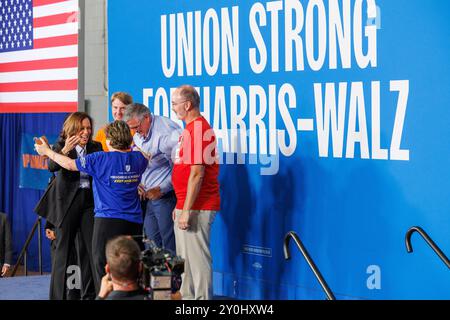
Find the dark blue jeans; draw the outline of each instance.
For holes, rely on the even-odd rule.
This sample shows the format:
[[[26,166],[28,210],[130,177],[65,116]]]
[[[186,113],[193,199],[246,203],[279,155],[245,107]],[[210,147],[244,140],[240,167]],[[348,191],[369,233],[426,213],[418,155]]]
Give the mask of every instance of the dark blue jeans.
[[[174,253],[176,252],[175,243],[175,239],[173,227],[172,213],[176,204],[176,200],[175,193],[172,191],[157,200],[148,200],[147,203],[144,221],[144,230],[148,239],[153,240],[158,247],[167,249]]]

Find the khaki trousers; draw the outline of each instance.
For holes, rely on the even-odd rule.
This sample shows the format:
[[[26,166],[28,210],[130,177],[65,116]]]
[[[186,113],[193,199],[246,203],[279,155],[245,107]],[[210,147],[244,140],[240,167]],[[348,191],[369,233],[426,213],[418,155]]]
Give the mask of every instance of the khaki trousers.
[[[189,222],[190,226],[188,230],[182,230],[178,228],[178,220],[182,211],[176,208],[175,215],[174,231],[175,233],[177,255],[181,256],[185,261],[185,269],[182,278],[182,283],[180,292],[184,300],[209,300],[213,298],[212,283],[212,259],[210,251],[210,234],[211,226],[215,218],[217,211],[201,210],[191,210]]]

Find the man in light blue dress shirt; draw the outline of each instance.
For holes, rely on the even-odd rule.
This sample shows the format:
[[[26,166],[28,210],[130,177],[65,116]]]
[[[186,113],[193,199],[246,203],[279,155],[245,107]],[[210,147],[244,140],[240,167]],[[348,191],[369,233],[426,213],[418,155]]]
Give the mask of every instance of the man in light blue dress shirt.
[[[173,226],[172,213],[176,204],[176,198],[173,190],[171,178],[173,164],[172,159],[172,155],[175,151],[182,130],[178,124],[166,117],[151,114],[149,108],[143,104],[133,103],[126,107],[124,118],[131,130],[135,130],[134,141],[134,145],[142,151],[151,157],[147,168],[142,177],[141,183],[142,187],[140,193],[141,197],[148,200],[146,205],[144,223],[144,228],[146,236],[151,240],[155,241],[157,246],[176,252]]]

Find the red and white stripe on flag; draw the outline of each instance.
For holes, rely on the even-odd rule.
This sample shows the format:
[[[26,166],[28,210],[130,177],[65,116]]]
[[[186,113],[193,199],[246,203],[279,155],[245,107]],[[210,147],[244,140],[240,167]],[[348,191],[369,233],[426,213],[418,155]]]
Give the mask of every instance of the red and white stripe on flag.
[[[61,112],[72,112],[77,111],[78,105],[78,11],[78,0],[32,0],[33,24],[33,49],[20,50],[5,52],[0,52],[0,113],[38,113]],[[17,0],[8,0],[12,2]]]

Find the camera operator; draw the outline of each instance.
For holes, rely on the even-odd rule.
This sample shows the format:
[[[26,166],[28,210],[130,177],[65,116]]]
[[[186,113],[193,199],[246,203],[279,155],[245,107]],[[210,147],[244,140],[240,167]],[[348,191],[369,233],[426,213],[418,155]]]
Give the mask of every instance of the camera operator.
[[[140,258],[140,249],[136,241],[128,236],[119,236],[107,242],[106,249],[106,257],[107,263],[105,267],[106,275],[102,278],[100,291],[97,299],[102,300],[144,300],[148,299],[148,294],[139,286],[139,280],[143,267]]]

